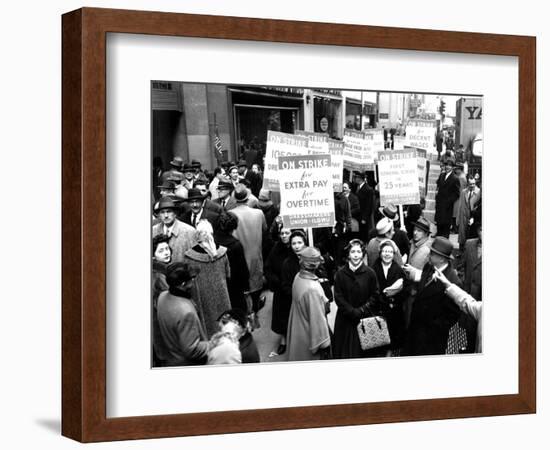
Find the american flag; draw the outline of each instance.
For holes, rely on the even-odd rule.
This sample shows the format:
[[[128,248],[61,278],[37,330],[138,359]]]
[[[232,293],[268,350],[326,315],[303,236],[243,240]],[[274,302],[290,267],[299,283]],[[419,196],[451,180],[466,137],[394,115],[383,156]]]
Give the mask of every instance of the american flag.
[[[222,156],[222,142],[219,136],[218,130],[216,126],[214,141],[214,146],[216,151],[219,156]]]

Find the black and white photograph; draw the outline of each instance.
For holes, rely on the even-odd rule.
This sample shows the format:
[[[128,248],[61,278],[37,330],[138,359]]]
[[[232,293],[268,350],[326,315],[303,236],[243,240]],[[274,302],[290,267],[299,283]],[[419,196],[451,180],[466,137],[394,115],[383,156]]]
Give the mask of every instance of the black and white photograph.
[[[151,83],[151,367],[156,368],[207,365],[455,355],[482,353],[482,265],[483,97],[479,95],[388,91],[331,89],[310,87],[221,84],[154,79]]]

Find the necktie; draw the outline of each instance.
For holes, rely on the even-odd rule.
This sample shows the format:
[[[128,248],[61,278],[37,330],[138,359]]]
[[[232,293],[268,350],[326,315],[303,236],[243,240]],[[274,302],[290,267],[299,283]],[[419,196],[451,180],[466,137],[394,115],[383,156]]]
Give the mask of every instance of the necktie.
[[[468,206],[470,213],[472,209],[471,201],[472,193],[472,191],[469,192],[468,201]]]
[[[194,228],[195,226],[196,228],[196,214],[193,214],[192,223]]]

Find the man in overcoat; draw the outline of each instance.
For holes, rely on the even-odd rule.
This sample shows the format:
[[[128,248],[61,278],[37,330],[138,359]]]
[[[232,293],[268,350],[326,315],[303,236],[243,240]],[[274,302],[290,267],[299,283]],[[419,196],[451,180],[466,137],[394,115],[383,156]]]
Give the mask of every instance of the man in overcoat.
[[[169,245],[172,251],[172,262],[179,262],[183,261],[184,253],[195,245],[195,229],[189,225],[179,221],[176,217],[176,213],[178,206],[172,197],[164,197],[156,204],[155,212],[161,221],[152,227],[152,237],[163,234],[169,237]]]
[[[360,215],[359,230],[359,236],[362,241],[366,243],[369,241],[369,232],[374,223],[373,215],[374,205],[374,191],[368,184],[364,173],[358,172],[354,174],[355,182],[357,186],[356,192],[355,192],[358,199],[361,213]]]
[[[460,312],[459,307],[445,294],[446,286],[434,276],[436,268],[441,271],[451,283],[461,285],[456,272],[451,265],[453,245],[447,238],[437,236],[430,247],[430,260],[421,272],[409,265],[402,267],[412,280],[418,282],[417,294],[412,309],[410,323],[404,345],[402,354],[408,356],[431,355],[437,355],[446,353],[449,330],[458,320]]]
[[[453,172],[454,160],[451,158],[447,158],[442,162],[443,170],[437,181],[437,191],[435,199],[436,203],[435,208],[435,221],[437,225],[437,235],[449,238],[450,230],[453,220],[453,206],[455,201],[459,198],[460,192],[460,182],[458,178]]]

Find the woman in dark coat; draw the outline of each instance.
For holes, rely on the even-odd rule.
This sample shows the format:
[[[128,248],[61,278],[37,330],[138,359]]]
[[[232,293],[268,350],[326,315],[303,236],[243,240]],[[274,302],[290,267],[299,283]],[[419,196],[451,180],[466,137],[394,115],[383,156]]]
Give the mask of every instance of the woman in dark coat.
[[[227,255],[229,263],[231,275],[227,285],[232,309],[240,309],[245,313],[249,312],[245,296],[245,292],[249,291],[249,272],[241,242],[232,235],[233,231],[237,228],[238,222],[238,218],[230,212],[224,212],[219,216],[218,223],[218,229],[214,237],[216,244],[227,248]]]
[[[333,353],[334,358],[357,358],[379,356],[385,355],[386,349],[375,349],[364,351],[361,348],[357,329],[360,319],[380,314],[382,307],[380,302],[378,285],[376,276],[373,270],[364,264],[365,247],[362,241],[355,239],[348,244],[345,250],[348,262],[336,273],[334,285],[334,296],[338,309],[336,316],[334,328]]]
[[[381,243],[379,250],[379,257],[375,262],[373,268],[376,275],[381,296],[381,300],[384,307],[384,314],[387,321],[391,341],[390,348],[393,354],[397,354],[401,346],[405,328],[403,310],[403,302],[405,295],[403,288],[406,275],[400,266],[393,260],[394,256],[394,248],[389,240]]]
[[[275,244],[268,256],[264,270],[269,289],[273,292],[272,315],[271,330],[277,334],[281,335],[279,346],[284,346],[285,342],[290,308],[290,303],[285,297],[282,287],[282,272],[283,264],[288,257],[290,257],[293,252],[290,246],[290,242],[291,230],[287,228],[281,228],[279,232],[279,239]],[[282,348],[277,349],[282,351]]]

